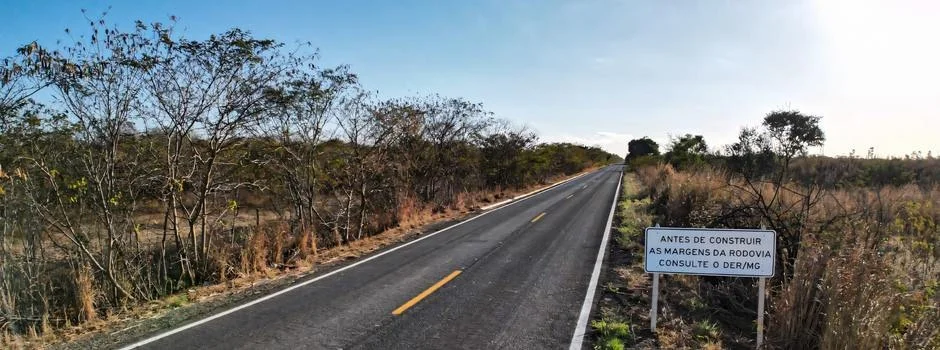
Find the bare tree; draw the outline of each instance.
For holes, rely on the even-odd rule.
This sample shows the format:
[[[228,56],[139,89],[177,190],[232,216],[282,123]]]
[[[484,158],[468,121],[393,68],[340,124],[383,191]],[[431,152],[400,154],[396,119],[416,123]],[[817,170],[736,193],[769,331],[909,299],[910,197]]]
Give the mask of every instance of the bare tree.
[[[457,191],[466,189],[458,188],[459,184],[474,176],[477,172],[472,160],[475,156],[471,154],[481,133],[492,121],[489,113],[483,110],[482,106],[459,99],[451,99],[431,98],[423,107],[425,114],[422,136],[430,143],[428,160],[419,168],[417,176],[423,183],[421,192],[424,198],[445,205],[452,201]]]
[[[171,231],[176,242],[182,266],[192,284],[199,280],[198,269],[206,269],[211,241],[209,215],[209,204],[213,196],[251,183],[234,183],[219,175],[220,166],[235,167],[233,163],[223,164],[222,158],[239,147],[250,134],[249,130],[263,117],[270,96],[286,67],[277,50],[279,45],[272,41],[252,38],[249,33],[235,29],[203,41],[174,39],[172,30],[154,24],[153,32],[159,45],[153,48],[152,55],[141,63],[148,69],[147,114],[166,139],[164,195],[166,210],[162,250],[165,264],[165,245]],[[183,194],[188,191],[193,195],[188,198]],[[184,241],[182,230],[188,234]],[[163,267],[164,277],[168,269]],[[186,222],[181,226],[180,218]]]
[[[132,231],[134,199],[131,195],[140,178],[135,165],[135,150],[128,150],[123,147],[132,124],[137,95],[142,82],[141,72],[127,62],[136,60],[145,41],[137,35],[121,33],[106,27],[104,20],[91,20],[91,35],[87,38],[81,38],[68,48],[58,60],[58,67],[72,67],[68,69],[52,69],[45,71],[49,76],[66,115],[74,122],[74,141],[67,157],[41,158],[27,156],[44,180],[44,186],[52,196],[45,196],[45,192],[31,192],[30,196],[41,218],[74,248],[79,266],[86,266],[103,274],[108,282],[115,301],[148,297],[148,293],[139,287],[140,275],[129,261],[139,252],[133,249]],[[47,66],[41,63],[38,69]],[[94,225],[87,222],[90,217]]]
[[[321,188],[319,182],[324,173],[321,166],[320,143],[334,136],[335,130],[330,130],[330,125],[336,125],[342,107],[356,90],[357,78],[344,67],[321,70],[313,64],[315,57],[299,58],[295,64],[310,70],[293,73],[274,97],[269,119],[261,125],[264,137],[271,138],[275,146],[270,154],[275,160],[269,164],[277,168],[290,201],[294,230],[302,237],[301,241],[308,242],[306,247],[301,247],[302,254],[316,251],[316,229],[319,223],[329,223],[328,218],[318,210]]]

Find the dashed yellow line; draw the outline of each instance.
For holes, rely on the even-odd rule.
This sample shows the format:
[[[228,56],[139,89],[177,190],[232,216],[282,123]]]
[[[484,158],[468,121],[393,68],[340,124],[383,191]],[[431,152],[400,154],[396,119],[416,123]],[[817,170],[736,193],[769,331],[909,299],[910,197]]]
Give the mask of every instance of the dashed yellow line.
[[[444,285],[458,276],[462,271],[460,270],[455,270],[450,274],[443,279],[439,281],[413,298],[392,312],[393,315],[400,315],[413,306],[434,292],[439,289]]]
[[[533,223],[537,221],[543,217],[547,213],[543,212],[531,220]]]

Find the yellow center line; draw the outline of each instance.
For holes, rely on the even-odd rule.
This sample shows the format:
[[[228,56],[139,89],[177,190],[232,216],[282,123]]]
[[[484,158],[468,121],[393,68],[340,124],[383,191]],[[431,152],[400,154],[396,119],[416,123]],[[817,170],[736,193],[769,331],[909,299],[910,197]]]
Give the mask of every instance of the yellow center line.
[[[568,199],[574,196],[574,194],[572,194],[566,197],[564,198],[567,199]]]
[[[547,214],[544,212],[540,214],[530,221],[532,222],[533,222],[533,223],[537,221],[545,215]]]
[[[400,315],[407,310],[428,296],[459,275],[463,271],[459,270],[455,270],[450,274],[443,279],[439,281],[413,298],[393,311],[393,315]]]

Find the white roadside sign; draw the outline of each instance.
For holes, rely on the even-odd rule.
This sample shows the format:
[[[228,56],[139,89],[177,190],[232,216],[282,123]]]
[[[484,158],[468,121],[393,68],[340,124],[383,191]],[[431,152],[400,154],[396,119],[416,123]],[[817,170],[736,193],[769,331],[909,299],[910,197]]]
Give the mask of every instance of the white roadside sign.
[[[711,229],[674,228],[663,227],[648,227],[645,232],[645,270],[650,273],[668,273],[721,276],[756,277],[772,277],[775,271],[776,251],[776,232],[771,230]]]

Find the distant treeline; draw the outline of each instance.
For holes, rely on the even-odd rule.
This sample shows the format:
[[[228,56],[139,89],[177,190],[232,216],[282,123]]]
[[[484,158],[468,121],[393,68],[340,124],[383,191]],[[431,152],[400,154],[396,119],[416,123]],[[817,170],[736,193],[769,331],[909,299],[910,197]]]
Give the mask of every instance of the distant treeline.
[[[940,159],[929,153],[925,156],[921,153],[915,152],[904,157],[876,158],[872,154],[863,159],[855,154],[841,157],[833,157],[814,155],[803,156],[792,159],[786,181],[801,183],[812,183],[829,188],[898,186],[914,184],[926,189],[940,183]],[[709,149],[702,135],[692,135],[688,134],[673,139],[662,154],[659,150],[660,146],[654,141],[648,138],[630,140],[631,150],[626,157],[631,165],[638,167],[660,163],[667,163],[677,170],[688,170],[709,166],[721,169],[733,167],[736,160],[729,149]],[[756,169],[759,173],[769,174],[773,171],[772,152],[766,152],[762,165],[763,169]]]
[[[893,158],[889,159],[875,158],[840,157],[838,158],[816,156],[799,159],[794,163],[793,175],[794,180],[807,179],[818,179],[830,186],[835,188],[901,186],[909,184],[915,184],[925,189],[940,183],[940,159],[934,158]]]
[[[525,188],[621,159],[598,148],[566,143],[538,143],[536,133],[496,118],[477,103],[437,96],[383,100],[365,90],[347,67],[321,67],[309,46],[291,47],[235,29],[203,39],[186,38],[169,26],[139,22],[128,32],[94,19],[86,34],[56,49],[29,42],[1,64],[0,77],[0,329],[19,334],[94,319],[133,303],[157,298],[194,285],[220,281],[305,259],[320,248],[340,245],[382,232],[423,211],[463,210],[486,194]]]

